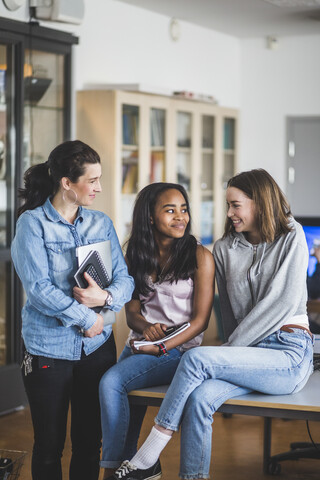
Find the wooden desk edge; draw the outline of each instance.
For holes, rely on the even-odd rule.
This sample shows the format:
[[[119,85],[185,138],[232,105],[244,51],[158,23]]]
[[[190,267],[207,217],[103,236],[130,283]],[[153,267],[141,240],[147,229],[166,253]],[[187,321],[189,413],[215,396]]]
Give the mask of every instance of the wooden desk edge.
[[[166,392],[158,392],[143,390],[145,391],[137,390],[131,390],[128,395],[131,396],[139,397],[156,398],[162,398],[162,400],[165,396]]]
[[[311,412],[315,412],[320,413],[320,406],[287,404],[278,403],[274,403],[266,401],[264,402],[252,400],[243,400],[234,398],[226,401],[223,405],[229,405],[250,407],[267,408],[283,410],[291,410]],[[134,390],[129,392],[129,396],[136,397],[141,397],[153,399],[163,399],[165,396],[165,392],[157,392],[146,390],[143,391],[139,390]]]

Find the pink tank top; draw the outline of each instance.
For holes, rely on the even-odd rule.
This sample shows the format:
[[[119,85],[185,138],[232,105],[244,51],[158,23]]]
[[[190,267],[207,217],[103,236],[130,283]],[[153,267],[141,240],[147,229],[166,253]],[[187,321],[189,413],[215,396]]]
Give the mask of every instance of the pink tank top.
[[[169,326],[175,326],[190,321],[192,317],[193,295],[193,280],[190,278],[186,280],[180,280],[177,282],[164,281],[161,283],[154,283],[149,277],[149,282],[153,289],[147,296],[139,295],[141,306],[141,312],[148,322],[153,323],[163,323]],[[203,337],[203,332],[184,344],[177,347],[179,350],[184,351],[201,344]],[[129,339],[141,339],[141,335],[131,330],[127,342],[129,346]]]

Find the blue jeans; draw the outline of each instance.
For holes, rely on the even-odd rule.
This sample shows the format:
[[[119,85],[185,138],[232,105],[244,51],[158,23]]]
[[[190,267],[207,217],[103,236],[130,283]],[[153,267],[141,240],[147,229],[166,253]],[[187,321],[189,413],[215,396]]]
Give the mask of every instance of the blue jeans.
[[[197,347],[185,353],[165,397],[155,421],[163,427],[176,431],[181,427],[181,434],[180,477],[184,479],[209,478],[209,471],[211,454],[212,416],[215,412],[227,399],[248,393],[254,390],[268,394],[289,394],[299,391],[306,383],[313,370],[313,344],[310,334],[297,328],[291,334],[280,330],[269,336],[253,347]]]
[[[101,421],[102,425],[103,447],[102,459],[100,465],[105,468],[116,468],[126,459],[131,459],[136,452],[141,427],[146,410],[146,406],[129,405],[127,394],[134,389],[166,384],[170,383],[178,366],[182,353],[176,349],[170,350],[168,356],[157,357],[152,355],[142,354],[132,354],[131,349],[126,346],[123,351],[117,364],[107,371],[101,380],[99,389],[100,393]]]

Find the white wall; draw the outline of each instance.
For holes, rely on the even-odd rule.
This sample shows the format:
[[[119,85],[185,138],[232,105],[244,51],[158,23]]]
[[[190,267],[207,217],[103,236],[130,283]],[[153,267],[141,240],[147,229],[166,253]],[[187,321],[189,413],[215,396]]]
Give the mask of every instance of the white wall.
[[[75,48],[74,76],[76,89],[80,89],[89,83],[141,83],[176,90],[187,90],[214,95],[220,103],[229,106],[240,107],[240,42],[235,38],[208,30],[185,22],[181,22],[181,38],[176,43],[169,38],[169,17],[157,14],[113,0],[85,0],[85,16],[81,26],[41,21],[41,25],[71,32],[80,37],[80,45]],[[24,7],[11,13],[0,3],[0,15],[21,20],[28,21],[28,13]]]
[[[240,40],[181,21],[181,39],[174,43],[169,36],[169,17],[157,14],[113,0],[85,0],[85,18],[80,26],[64,24],[41,22],[42,25],[70,32],[80,37],[80,44],[74,47],[74,91],[93,83],[142,83],[171,90],[186,90],[214,95],[220,104],[240,109],[240,147],[239,164],[240,170],[259,167],[267,168],[285,190],[286,132],[286,115],[320,115],[320,64],[319,60],[320,36],[279,38],[279,50],[273,51],[266,48],[265,39]],[[12,14],[0,3],[0,15],[19,20],[28,21],[28,11],[24,7]]]
[[[309,36],[280,38],[278,51],[268,50],[264,39],[245,40],[241,42],[242,59],[241,121],[240,170],[260,167],[266,168],[277,180],[285,191],[286,183],[286,116],[302,116],[315,115],[320,116],[320,63],[319,59],[320,45],[320,34],[316,36]]]
[[[0,16],[14,20],[21,21],[28,21],[28,10],[29,12],[27,5],[24,6],[15,11],[11,11],[7,9],[1,0],[0,7]]]
[[[214,95],[223,105],[240,106],[240,42],[234,38],[199,27],[185,22],[181,22],[181,38],[176,43],[169,38],[169,17],[157,14],[113,0],[85,0],[86,13],[84,21],[78,30],[80,44],[76,51],[75,72],[76,88],[81,89],[87,83],[140,83],[167,88],[171,90],[188,90]]]

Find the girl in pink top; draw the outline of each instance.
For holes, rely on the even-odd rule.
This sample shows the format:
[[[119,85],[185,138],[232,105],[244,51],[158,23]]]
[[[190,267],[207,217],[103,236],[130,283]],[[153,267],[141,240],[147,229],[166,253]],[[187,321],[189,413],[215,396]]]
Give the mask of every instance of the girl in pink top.
[[[135,290],[132,300],[126,304],[127,323],[131,330],[127,343],[116,365],[109,370],[100,382],[100,397],[103,437],[103,450],[101,466],[105,468],[105,478],[112,474],[121,464],[124,459],[132,457],[136,452],[138,438],[146,407],[142,406],[129,406],[127,394],[134,389],[166,384],[170,383],[184,351],[201,344],[203,333],[208,324],[214,295],[214,263],[212,255],[206,248],[198,244],[191,232],[191,224],[189,203],[186,191],[181,185],[161,182],[148,185],[138,195],[133,214],[132,230],[127,246],[127,260],[129,272],[135,280]],[[170,340],[164,338],[167,328],[180,325],[185,322],[190,322],[190,327]],[[150,341],[163,339],[160,345],[143,346],[136,350],[133,344],[134,340],[143,338]],[[161,478],[161,469],[159,461],[153,466],[152,479]]]

